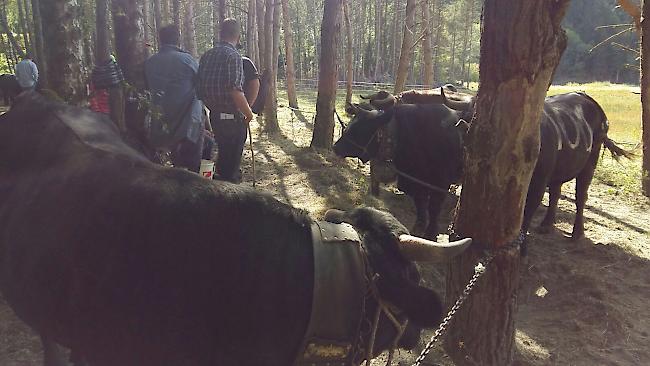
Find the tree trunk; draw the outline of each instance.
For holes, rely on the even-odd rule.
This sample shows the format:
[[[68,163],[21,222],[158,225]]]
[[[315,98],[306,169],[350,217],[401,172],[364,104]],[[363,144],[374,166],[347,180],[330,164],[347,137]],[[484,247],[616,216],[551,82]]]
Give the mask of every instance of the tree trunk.
[[[145,52],[143,47],[144,41],[144,29],[143,6],[142,0],[112,0],[112,10],[115,35],[115,46],[118,60],[130,89],[126,92],[131,96],[137,96],[146,86],[144,71]],[[145,111],[139,109],[138,103],[128,103],[125,108],[126,130],[130,141],[146,153],[146,133],[144,129],[144,117]]]
[[[50,71],[47,76],[50,88],[66,101],[73,103],[80,103],[85,96],[85,86],[82,66],[83,54],[82,31],[80,21],[80,8],[78,0],[49,0],[40,2],[43,30],[45,38],[44,43],[50,45],[56,45],[56,47],[47,47],[46,52],[47,63]]]
[[[255,25],[256,9],[256,0],[248,0],[247,24],[246,29],[246,51],[248,56],[254,63],[259,65],[259,56],[256,52],[256,47],[255,37],[256,29]]]
[[[171,0],[172,2],[172,14],[173,22],[177,27],[180,31],[182,31],[181,24],[181,0]]]
[[[196,34],[194,18],[194,0],[186,0],[184,9],[183,32],[183,42],[185,50],[193,56],[193,57],[198,58],[198,49],[196,39]]]
[[[22,46],[14,36],[12,31],[8,23],[7,14],[7,0],[2,0],[2,14],[0,14],[0,24],[10,43],[14,50],[20,58],[25,58],[25,53]]]
[[[442,80],[441,76],[440,61],[441,39],[441,35],[443,30],[442,13],[442,5],[439,0],[434,0],[434,9],[438,8],[437,9],[436,26],[436,35],[433,53],[435,54],[433,56],[434,63],[433,67],[434,71],[434,77],[438,77],[438,80]]]
[[[466,158],[462,193],[454,228],[461,237],[473,237],[476,244],[450,264],[447,279],[447,301],[450,305],[456,300],[471,277],[478,259],[485,248],[495,250],[517,238],[521,226],[526,193],[539,151],[539,125],[544,99],[554,71],[566,46],[566,37],[560,25],[570,0],[548,1],[486,0],[484,5],[480,83],[473,123],[466,141]],[[444,348],[457,365],[511,365],[514,352],[514,329],[520,256],[518,251],[511,250],[497,256],[487,268],[486,272],[451,324]]]
[[[36,56],[35,63],[38,65],[40,78],[39,83],[41,87],[46,88],[48,87],[48,78],[47,57],[44,48],[44,38],[42,24],[40,0],[31,0],[32,10],[32,15],[34,27],[34,40],[35,58]]]
[[[351,103],[352,101],[353,68],[353,48],[352,31],[351,22],[349,14],[349,7],[348,0],[344,0],[343,7],[345,27],[346,29],[346,39],[347,43],[346,54],[346,104]]]
[[[26,12],[23,6],[23,0],[17,0],[19,32],[21,33],[26,52],[31,54],[32,50],[29,39],[28,25],[27,21]]]
[[[381,4],[381,0],[375,0],[375,25],[374,29],[375,33],[375,62],[373,76],[373,81],[377,82],[380,81],[381,68],[382,54],[383,50],[381,46],[381,42],[382,28],[385,26],[382,22]]]
[[[286,65],[286,76],[287,90],[289,106],[294,108],[298,108],[298,104],[296,92],[295,79],[294,49],[291,22],[291,14],[289,10],[288,0],[282,0],[284,34],[285,45]]]
[[[172,0],[160,0],[161,10],[161,16],[162,20],[161,24],[165,25],[170,22],[171,17],[170,14],[170,1],[174,1]]]
[[[151,33],[149,28],[151,23],[150,22],[150,18],[151,0],[143,0],[143,7],[144,29],[144,45],[145,43],[144,49],[145,55],[147,58],[151,55],[152,39],[150,36]]]
[[[153,0],[154,16],[155,26],[155,30],[156,40],[158,37],[158,32],[163,25],[163,12],[161,4],[161,0]]]
[[[220,26],[222,22],[226,17],[226,5],[225,0],[213,0],[214,5],[213,5],[216,10],[216,16],[214,19],[214,40],[219,42],[220,38]]]
[[[412,45],[413,47],[413,35],[415,20],[416,0],[407,0],[405,22],[403,30],[403,39],[401,49],[399,62],[396,75],[394,91],[395,95],[404,89],[413,52]]]
[[[271,134],[280,132],[280,129],[277,117],[277,81],[279,49],[280,4],[272,0],[266,0],[265,27],[266,43],[265,47],[267,52],[266,59],[267,63],[266,67],[267,71],[271,73],[269,90],[264,111],[264,131]]]
[[[324,5],[323,19],[321,27],[321,48],[319,64],[319,73],[318,94],[316,104],[316,112],[313,135],[311,143],[312,147],[318,148],[331,149],[333,140],[334,124],[334,114],[336,98],[337,78],[337,49],[339,30],[340,26],[339,21],[342,4],[342,0],[325,0]]]
[[[434,80],[433,67],[431,40],[430,12],[428,0],[424,0],[421,4],[422,5],[423,33],[422,45],[423,59],[423,83],[425,87],[433,87]]]
[[[96,35],[95,58],[98,65],[103,65],[109,62],[110,58],[110,42],[108,16],[108,6],[109,0],[96,0]],[[111,88],[109,92],[110,117],[122,132],[126,131],[124,116],[124,94],[122,85],[118,85]]]
[[[643,13],[641,43],[642,54],[641,63],[641,84],[642,116],[642,132],[643,154],[642,177],[642,190],[644,195],[650,197],[650,20],[647,18],[650,17],[650,1],[644,1],[643,6]]]
[[[265,29],[266,16],[264,0],[257,0],[257,5],[256,14],[257,20],[258,40],[259,60],[259,64],[262,71],[266,70],[267,61]]]

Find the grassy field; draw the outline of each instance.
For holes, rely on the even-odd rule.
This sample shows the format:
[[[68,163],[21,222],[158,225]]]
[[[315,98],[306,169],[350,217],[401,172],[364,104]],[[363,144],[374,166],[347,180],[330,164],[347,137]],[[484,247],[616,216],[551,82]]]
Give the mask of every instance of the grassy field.
[[[572,84],[552,86],[548,94],[551,95],[573,91],[584,91],[598,101],[607,114],[610,124],[610,131],[609,136],[627,149],[635,149],[641,140],[641,110],[640,95],[632,93],[639,87],[625,85],[602,83],[591,83],[589,84]],[[624,193],[629,196],[640,194],[641,166],[640,158],[631,161],[623,160],[616,162],[607,152],[600,162],[595,179],[609,186],[612,194]],[[282,131],[290,138],[297,133],[302,135],[311,134],[312,121],[315,110],[316,89],[298,89],[299,104],[302,114],[299,118],[293,116],[303,122],[291,131]],[[287,107],[288,103],[285,90],[280,90],[279,101],[279,119],[290,120],[293,115]],[[344,112],[345,90],[339,90],[336,107],[343,121],[348,118]],[[374,90],[354,90],[353,101],[359,101],[359,94],[370,93]],[[340,133],[337,126],[335,137]],[[636,153],[640,155],[641,151],[637,148]]]

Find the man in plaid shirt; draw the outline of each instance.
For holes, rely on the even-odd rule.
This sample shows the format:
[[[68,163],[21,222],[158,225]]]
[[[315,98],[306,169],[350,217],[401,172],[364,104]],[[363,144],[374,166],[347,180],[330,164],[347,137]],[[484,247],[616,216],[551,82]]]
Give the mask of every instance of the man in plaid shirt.
[[[252,120],[253,115],[243,91],[243,85],[244,79],[242,58],[236,48],[241,36],[240,24],[234,19],[225,19],[221,25],[220,35],[221,41],[213,48],[205,53],[201,58],[198,74],[199,78],[198,91],[201,99],[210,110],[210,118],[218,149],[218,156],[216,165],[219,178],[238,184],[241,180],[240,166],[242,154],[247,134],[248,123]]]

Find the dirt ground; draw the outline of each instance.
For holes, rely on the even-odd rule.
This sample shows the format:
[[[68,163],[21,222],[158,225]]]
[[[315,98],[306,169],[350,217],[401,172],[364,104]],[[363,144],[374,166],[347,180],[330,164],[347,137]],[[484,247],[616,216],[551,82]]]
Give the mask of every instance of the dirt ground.
[[[578,242],[567,241],[566,235],[570,232],[574,216],[573,191],[569,183],[562,192],[567,196],[560,202],[557,230],[549,234],[530,233],[528,265],[522,270],[519,306],[516,322],[517,365],[650,365],[650,264],[650,202],[644,198],[626,196],[595,180],[591,187],[586,216],[586,238]],[[413,207],[408,197],[389,187],[383,187],[379,199],[367,196],[368,168],[352,160],[341,160],[328,153],[318,152],[307,147],[311,133],[311,116],[302,116],[282,125],[286,138],[264,136],[254,123],[256,188],[272,192],[278,199],[308,210],[315,217],[320,217],[328,207],[347,209],[359,205],[369,205],[389,210],[409,227],[414,222]],[[40,366],[41,357],[39,339],[26,327],[0,298],[0,366]],[[440,289],[443,270],[425,268],[427,284]],[[437,347],[427,359],[427,365],[453,365]],[[244,159],[245,185],[252,185],[252,170],[250,152],[246,151]],[[401,351],[398,358],[400,365],[409,365],[415,358],[415,354]],[[450,211],[453,205],[450,201],[440,222],[446,226],[451,219]],[[536,221],[540,221],[545,209],[539,208]],[[375,360],[372,365],[384,365],[380,360]]]

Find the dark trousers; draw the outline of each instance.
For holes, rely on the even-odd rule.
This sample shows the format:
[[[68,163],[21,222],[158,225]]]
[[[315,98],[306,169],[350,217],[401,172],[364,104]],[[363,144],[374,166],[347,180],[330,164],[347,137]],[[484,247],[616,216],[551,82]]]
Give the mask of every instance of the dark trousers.
[[[216,165],[217,174],[221,179],[236,183],[241,182],[241,173],[240,171],[241,159],[247,135],[247,128],[242,117],[237,114],[234,119],[220,119],[220,113],[216,112],[211,112],[211,122],[218,150],[218,155]]]
[[[199,173],[203,149],[203,144],[204,134],[201,132],[199,139],[195,142],[185,139],[178,143],[171,153],[171,158],[172,162],[175,167],[184,168],[197,173]]]

